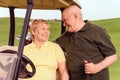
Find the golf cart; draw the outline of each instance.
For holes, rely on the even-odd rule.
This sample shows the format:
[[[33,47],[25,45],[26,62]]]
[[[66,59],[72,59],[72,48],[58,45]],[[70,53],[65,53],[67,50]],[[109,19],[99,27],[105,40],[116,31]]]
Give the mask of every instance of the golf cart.
[[[32,10],[32,9],[36,9],[53,10],[61,10],[61,12],[67,7],[74,4],[74,5],[78,5],[80,8],[78,1],[76,0],[0,0],[0,7],[5,7],[9,9],[10,15],[10,24],[9,37],[8,46],[6,47],[4,47],[0,45],[0,80],[18,80],[18,78],[30,78],[35,75],[36,70],[34,65],[30,59],[24,55],[21,53],[23,53],[24,45],[28,29],[28,27]],[[16,8],[22,9],[26,9],[26,15],[24,19],[21,35],[20,41],[18,46],[17,49],[14,45],[15,29],[15,20],[14,9],[18,9]],[[32,70],[33,71],[30,71],[25,68],[28,63],[31,66]],[[64,28],[63,23],[62,21],[61,33],[63,33],[65,30],[65,26]]]

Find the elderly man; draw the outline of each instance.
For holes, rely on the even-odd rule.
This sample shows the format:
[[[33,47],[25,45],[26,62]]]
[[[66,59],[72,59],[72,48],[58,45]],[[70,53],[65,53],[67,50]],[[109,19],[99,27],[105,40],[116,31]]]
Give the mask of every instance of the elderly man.
[[[65,27],[66,25],[67,31],[58,38],[57,38],[55,42],[59,44],[63,50],[67,53],[67,56],[68,68],[70,76],[70,80],[87,80],[88,77],[89,79],[90,80],[109,80],[109,76],[108,67],[114,63],[117,59],[116,50],[111,41],[109,36],[106,31],[106,30],[101,27],[97,25],[93,24],[86,20],[86,21],[83,20],[81,10],[78,6],[74,5],[71,6],[63,10],[62,17],[63,22]]]

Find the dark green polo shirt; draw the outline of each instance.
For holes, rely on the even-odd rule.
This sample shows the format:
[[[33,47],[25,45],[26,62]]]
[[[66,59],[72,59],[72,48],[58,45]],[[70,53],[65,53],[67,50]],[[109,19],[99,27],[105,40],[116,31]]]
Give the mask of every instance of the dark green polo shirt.
[[[56,38],[56,43],[58,43],[67,54],[68,63],[68,67],[70,72],[80,72],[81,78],[85,74],[84,71],[84,62],[82,61],[86,60],[90,60],[95,63],[97,63],[104,59],[104,57],[112,55],[116,53],[115,47],[113,45],[108,34],[107,34],[106,30],[102,28],[97,25],[91,23],[87,21],[86,20],[86,25],[79,31],[75,33],[66,32],[61,36],[57,39]],[[98,80],[107,80],[102,78],[100,79],[95,79]],[[102,73],[101,73],[101,74],[105,75]],[[106,75],[108,75],[107,73]],[[93,78],[92,80],[94,80]]]

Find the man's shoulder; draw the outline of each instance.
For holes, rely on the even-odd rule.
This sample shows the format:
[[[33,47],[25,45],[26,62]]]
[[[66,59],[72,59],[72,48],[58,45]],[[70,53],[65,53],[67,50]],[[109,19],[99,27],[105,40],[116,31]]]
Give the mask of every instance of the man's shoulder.
[[[105,28],[98,24],[93,23],[89,23],[92,25],[88,26],[92,29],[90,30],[100,31],[104,31],[105,29]]]

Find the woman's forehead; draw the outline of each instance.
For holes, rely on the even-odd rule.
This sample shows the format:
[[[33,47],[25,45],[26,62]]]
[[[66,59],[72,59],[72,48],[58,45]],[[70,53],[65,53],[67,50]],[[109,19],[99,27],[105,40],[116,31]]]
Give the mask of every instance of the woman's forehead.
[[[38,27],[36,28],[44,28],[42,27],[46,28],[50,28],[51,27],[47,24],[38,24]]]

